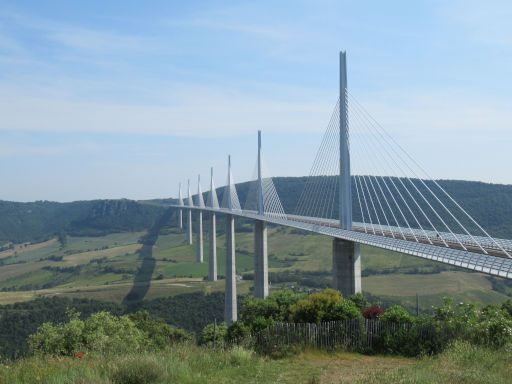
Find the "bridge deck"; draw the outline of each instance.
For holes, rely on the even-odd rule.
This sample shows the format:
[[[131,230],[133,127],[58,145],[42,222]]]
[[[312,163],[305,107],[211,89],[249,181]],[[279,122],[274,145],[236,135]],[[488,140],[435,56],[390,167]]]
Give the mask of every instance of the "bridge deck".
[[[230,210],[222,208],[215,209],[206,207],[197,207],[172,205],[176,208],[200,210],[232,215],[265,221],[271,223],[292,227],[368,245],[411,255],[491,275],[512,279],[512,259],[508,258],[496,245],[486,238],[476,238],[488,254],[484,253],[468,235],[456,235],[457,239],[449,233],[439,233],[432,231],[415,230],[416,241],[408,228],[403,228],[383,226],[375,226],[375,231],[367,225],[355,222],[352,231],[341,229],[336,220],[331,220],[291,215],[284,217],[276,215],[259,215],[255,212],[242,210]],[[504,239],[495,239],[507,251],[512,250],[512,242]],[[446,247],[440,239],[441,235],[451,247]],[[467,250],[463,249],[458,240],[464,244]]]

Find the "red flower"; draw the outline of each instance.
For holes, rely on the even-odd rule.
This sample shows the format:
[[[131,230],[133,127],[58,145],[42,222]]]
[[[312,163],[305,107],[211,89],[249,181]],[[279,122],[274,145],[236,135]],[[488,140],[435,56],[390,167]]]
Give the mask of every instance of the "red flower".
[[[80,351],[78,352],[76,352],[74,353],[74,357],[78,359],[82,359],[84,357],[85,353]]]
[[[379,306],[375,304],[374,304],[364,310],[362,314],[365,319],[375,319],[377,318],[384,313],[384,310]]]

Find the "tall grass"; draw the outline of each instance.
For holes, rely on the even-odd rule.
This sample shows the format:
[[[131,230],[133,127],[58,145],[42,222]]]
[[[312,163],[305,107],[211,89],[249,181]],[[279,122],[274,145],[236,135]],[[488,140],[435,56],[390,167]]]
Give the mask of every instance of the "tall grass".
[[[420,384],[433,383],[459,383],[506,384],[511,383],[512,371],[512,346],[506,346],[498,350],[474,345],[464,341],[457,341],[442,353],[434,357],[426,357],[420,360],[415,364],[386,372],[372,372],[358,383],[379,384],[410,383]]]
[[[242,380],[246,383],[298,382],[281,379],[291,362],[268,360],[257,355],[253,351],[238,347],[226,350],[199,347],[185,344],[163,351],[151,353],[128,354],[120,356],[112,355],[85,355],[83,359],[33,357],[6,364],[0,365],[0,384],[30,384],[34,383],[55,384],[69,384],[73,383],[88,384],[121,384],[198,383],[237,383]],[[302,370],[303,374],[309,375],[310,368]],[[316,372],[313,367],[312,372]]]
[[[239,346],[228,350],[199,347],[192,345],[180,345],[161,352],[120,355],[85,355],[83,359],[32,357],[12,363],[0,365],[0,384],[133,384],[161,384],[166,383],[193,384],[220,383],[227,384],[244,382],[248,384],[265,383],[301,384],[316,383],[363,383],[376,384],[405,383],[490,383],[494,384],[509,383],[512,376],[512,351],[509,346],[496,351],[464,342],[457,342],[438,356],[413,359],[390,357],[368,356],[346,353],[327,353],[319,351],[307,351],[295,356],[278,360],[267,359]]]

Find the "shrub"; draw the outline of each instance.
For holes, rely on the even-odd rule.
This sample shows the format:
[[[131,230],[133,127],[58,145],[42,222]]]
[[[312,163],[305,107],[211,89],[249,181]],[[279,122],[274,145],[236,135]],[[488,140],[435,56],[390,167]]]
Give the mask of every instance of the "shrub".
[[[347,299],[351,301],[358,307],[361,312],[371,304],[367,300],[362,293],[356,293],[356,294],[349,296]]]
[[[153,358],[146,356],[131,356],[120,361],[111,376],[113,383],[120,384],[149,384],[157,382],[163,375],[163,370],[160,364]]]
[[[239,344],[246,340],[250,337],[251,333],[250,328],[240,321],[236,321],[230,325],[227,329],[225,338],[227,342]]]
[[[283,322],[288,321],[290,314],[290,309],[292,305],[296,303],[301,299],[305,297],[305,295],[287,290],[283,290],[272,294],[264,299],[258,299],[251,297],[246,298],[242,306],[240,313],[240,321],[249,327],[252,332],[256,332],[269,326],[276,322]]]
[[[211,345],[219,343],[219,344],[223,343],[226,337],[227,331],[227,325],[224,323],[218,324],[214,324],[212,323],[205,326],[202,331],[199,340],[199,345]]]
[[[384,312],[384,308],[383,310],[379,305],[374,304],[366,308],[362,313],[363,317],[366,319],[376,319],[380,317]]]
[[[501,309],[505,312],[512,318],[512,299],[508,299],[502,304]]]
[[[331,321],[357,318],[361,317],[360,311],[352,301],[343,299],[341,295],[338,291],[331,289],[326,289],[320,292],[311,294],[307,298],[300,300],[290,308],[291,317],[294,322],[303,323],[318,323],[324,321]]]
[[[29,337],[29,351],[33,354],[72,356],[76,351],[90,351],[102,353],[134,352],[149,349],[163,348],[172,343],[191,340],[191,335],[182,330],[171,327],[161,321],[151,318],[147,312],[142,312],[126,316],[119,317],[104,311],[93,314],[85,320],[79,320],[79,314],[75,312],[68,313],[69,322],[53,325],[49,323],[45,323],[38,328],[37,332]]]
[[[82,338],[86,349],[104,353],[116,353],[129,351],[132,352],[141,350],[148,342],[144,333],[136,327],[135,323],[126,316],[117,317],[107,312],[100,312],[90,316],[84,323]]]
[[[182,329],[176,328],[171,326],[159,319],[154,318],[146,311],[140,311],[129,315],[130,320],[133,321],[137,328],[141,330],[145,333],[148,346],[159,349],[163,348],[171,344],[182,342],[191,341],[193,338],[191,334]]]
[[[389,308],[380,316],[380,320],[387,322],[399,323],[403,324],[408,323],[414,323],[414,317],[404,308],[398,305],[394,305]]]

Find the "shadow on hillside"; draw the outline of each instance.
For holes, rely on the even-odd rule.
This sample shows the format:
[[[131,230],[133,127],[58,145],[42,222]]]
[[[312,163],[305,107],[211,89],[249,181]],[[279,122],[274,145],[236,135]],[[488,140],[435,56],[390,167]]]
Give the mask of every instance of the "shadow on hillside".
[[[151,279],[157,263],[153,257],[153,248],[157,240],[161,230],[169,221],[173,212],[172,208],[167,208],[155,222],[146,235],[141,240],[143,245],[139,252],[139,258],[143,261],[135,276],[133,286],[123,300],[123,304],[129,307],[134,307],[144,299],[151,285]]]

